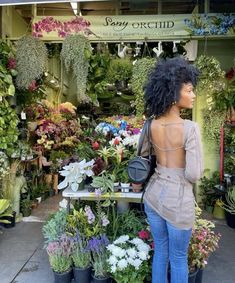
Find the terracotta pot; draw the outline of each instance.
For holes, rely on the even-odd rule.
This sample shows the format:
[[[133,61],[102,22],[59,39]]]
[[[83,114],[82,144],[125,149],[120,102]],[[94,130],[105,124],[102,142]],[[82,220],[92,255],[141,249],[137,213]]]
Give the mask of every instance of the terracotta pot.
[[[45,174],[44,180],[45,178],[45,183],[49,186],[51,186],[52,182],[52,178],[53,178],[52,174]]]
[[[58,174],[53,174],[53,188],[55,192],[55,194],[58,194]]]

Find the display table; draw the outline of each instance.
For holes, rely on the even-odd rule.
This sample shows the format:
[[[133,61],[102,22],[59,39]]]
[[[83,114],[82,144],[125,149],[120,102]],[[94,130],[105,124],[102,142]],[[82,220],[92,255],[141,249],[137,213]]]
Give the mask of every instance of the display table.
[[[142,196],[142,192],[137,193],[131,192],[115,192],[113,193],[109,193],[103,194],[99,196],[99,199],[103,200],[107,199],[116,200],[123,200],[127,202],[129,202],[140,203],[141,201]],[[95,192],[89,192],[87,187],[86,189],[75,192],[70,189],[71,188],[67,188],[62,192],[62,196],[68,199],[67,209],[69,211],[71,200],[71,199],[84,200],[97,200],[98,197],[95,194]]]

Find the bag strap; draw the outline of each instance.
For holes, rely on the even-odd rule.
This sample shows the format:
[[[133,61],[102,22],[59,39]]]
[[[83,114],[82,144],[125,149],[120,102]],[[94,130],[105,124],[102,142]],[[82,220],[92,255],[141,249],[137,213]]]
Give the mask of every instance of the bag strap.
[[[152,120],[152,118],[147,120],[146,121],[144,124],[139,140],[137,150],[137,156],[140,156],[141,154],[141,152],[143,145],[145,137],[147,137],[148,147],[148,155],[150,158],[151,154],[151,150],[150,133],[150,127]]]

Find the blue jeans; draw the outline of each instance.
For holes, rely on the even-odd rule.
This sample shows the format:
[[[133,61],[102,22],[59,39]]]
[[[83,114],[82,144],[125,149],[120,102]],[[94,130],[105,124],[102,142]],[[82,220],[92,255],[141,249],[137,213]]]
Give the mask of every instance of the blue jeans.
[[[171,283],[188,283],[188,250],[189,242],[191,237],[192,229],[188,230],[181,230],[175,227],[164,219],[149,206],[145,202],[145,212],[146,212],[151,231],[154,241],[154,252],[152,268],[152,283],[168,283],[167,274],[168,264],[170,260],[171,276]]]

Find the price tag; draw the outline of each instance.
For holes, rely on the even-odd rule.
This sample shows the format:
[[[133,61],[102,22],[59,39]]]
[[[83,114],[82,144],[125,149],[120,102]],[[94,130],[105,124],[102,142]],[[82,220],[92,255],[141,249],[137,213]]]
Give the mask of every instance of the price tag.
[[[22,111],[21,114],[21,118],[22,120],[26,120],[26,113]]]

